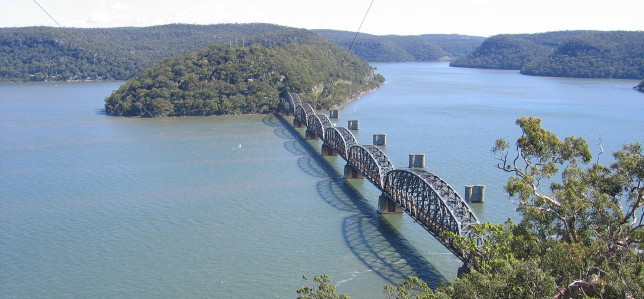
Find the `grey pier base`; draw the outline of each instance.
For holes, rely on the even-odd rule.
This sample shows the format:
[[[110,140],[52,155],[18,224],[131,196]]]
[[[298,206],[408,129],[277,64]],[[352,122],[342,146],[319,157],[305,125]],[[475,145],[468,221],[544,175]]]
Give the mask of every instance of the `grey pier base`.
[[[346,164],[344,168],[344,178],[347,179],[364,179],[364,177],[357,168],[356,168],[349,164]]]
[[[379,198],[378,211],[382,214],[399,214],[403,212],[402,208],[395,203],[389,196],[383,193],[384,194],[381,194]]]
[[[465,198],[466,202],[475,203],[483,203],[484,201],[485,185],[469,185],[465,186]]]

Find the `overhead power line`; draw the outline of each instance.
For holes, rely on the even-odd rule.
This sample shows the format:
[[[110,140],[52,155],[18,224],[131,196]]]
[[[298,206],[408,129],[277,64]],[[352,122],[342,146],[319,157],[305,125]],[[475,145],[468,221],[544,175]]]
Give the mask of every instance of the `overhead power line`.
[[[352,47],[356,39],[358,34],[360,31],[373,4],[375,0],[372,0],[361,22],[358,29],[355,34],[349,46],[347,54],[347,56]]]
[[[56,21],[42,6],[35,0],[32,1],[48,16],[51,20],[53,20],[61,29],[62,27],[59,22]]]

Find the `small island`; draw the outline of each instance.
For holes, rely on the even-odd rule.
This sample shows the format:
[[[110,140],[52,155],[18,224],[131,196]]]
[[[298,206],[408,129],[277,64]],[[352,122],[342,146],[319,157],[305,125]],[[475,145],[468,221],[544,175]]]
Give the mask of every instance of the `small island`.
[[[196,53],[190,53],[165,60],[128,81],[104,100],[107,115],[152,117],[169,116],[196,116],[268,113],[275,111],[280,95],[290,92],[300,93],[317,109],[327,109],[340,106],[346,102],[378,87],[385,82],[383,76],[375,74],[373,69],[363,60],[327,39],[310,31],[297,29],[289,29],[246,41],[247,45],[235,46],[230,43],[214,44]]]

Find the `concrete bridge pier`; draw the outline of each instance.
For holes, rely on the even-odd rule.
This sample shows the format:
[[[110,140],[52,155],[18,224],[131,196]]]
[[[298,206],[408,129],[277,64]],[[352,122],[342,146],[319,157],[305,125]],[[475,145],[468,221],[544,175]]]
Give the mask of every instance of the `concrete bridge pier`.
[[[465,188],[465,199],[467,202],[474,203],[483,203],[484,201],[485,185],[466,185]]]
[[[301,122],[298,118],[294,118],[293,121],[293,127],[296,128],[301,128],[305,126],[306,124]]]
[[[358,169],[353,166],[349,164],[346,164],[344,168],[344,178],[347,179],[364,179],[364,177]]]
[[[338,155],[337,151],[325,143],[323,143],[322,146],[321,152],[322,156],[336,156]]]
[[[305,139],[308,140],[318,140],[319,138],[313,131],[307,128],[305,132]]]
[[[409,154],[409,168],[425,168],[425,154]]]
[[[349,120],[348,123],[348,129],[351,130],[359,130],[359,120]]]
[[[379,198],[378,211],[382,214],[398,214],[403,212],[402,208],[395,203],[389,196],[384,193],[382,193]]]
[[[385,146],[386,144],[386,134],[373,134],[373,145],[378,146]]]

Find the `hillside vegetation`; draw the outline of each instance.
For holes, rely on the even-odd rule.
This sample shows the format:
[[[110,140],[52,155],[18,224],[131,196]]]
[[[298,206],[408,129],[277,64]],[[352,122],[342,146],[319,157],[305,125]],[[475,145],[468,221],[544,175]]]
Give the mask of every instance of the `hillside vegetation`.
[[[190,25],[175,24],[162,26],[144,27],[104,28],[60,28],[44,27],[0,28],[0,81],[57,81],[80,80],[126,80],[132,78],[144,69],[154,65],[164,58],[173,57],[202,49],[213,43],[228,43],[234,45],[241,45],[256,36],[268,35],[289,29],[286,27],[267,24],[231,24],[209,25]]]
[[[487,39],[472,53],[451,63],[450,66],[480,68],[520,70],[522,74],[545,76],[592,78],[613,78],[636,79],[644,78],[644,32],[634,32],[614,31],[610,32],[590,31],[561,31],[555,32],[532,34],[507,34],[494,36]]]
[[[259,23],[249,24],[188,25],[177,24],[147,27],[102,28],[60,28],[44,27],[0,28],[0,81],[57,81],[80,80],[126,80],[131,78],[165,58],[173,57],[202,49],[213,43],[225,43],[238,46],[250,45],[251,40],[258,36],[263,36],[286,30],[287,27]],[[455,35],[383,36],[360,34],[353,47],[353,52],[367,61],[380,62],[427,61],[444,60],[462,56],[473,51],[485,38]],[[346,31],[316,30],[341,45],[348,46],[356,33]],[[265,39],[261,44],[266,45]]]
[[[464,56],[470,53],[478,47],[485,38],[481,37],[450,34],[439,34],[411,36],[404,36],[392,35],[380,36],[361,33],[357,35],[357,38],[354,32],[331,30],[314,30],[314,31],[327,37],[342,46],[349,47],[355,36],[356,37],[354,42],[351,48],[354,53],[369,62],[418,62],[445,61]]]
[[[338,105],[365,92],[376,88],[384,82],[384,77],[375,74],[368,64],[322,36],[306,30],[291,29],[254,38],[247,42],[251,46],[232,46],[228,43],[211,45],[197,53],[191,53],[165,60],[153,68],[143,71],[140,75],[123,85],[106,99],[106,112],[111,115],[152,117],[163,116],[209,115],[267,113],[275,110],[280,94],[297,91],[319,110]]]

